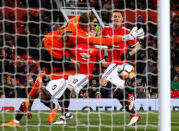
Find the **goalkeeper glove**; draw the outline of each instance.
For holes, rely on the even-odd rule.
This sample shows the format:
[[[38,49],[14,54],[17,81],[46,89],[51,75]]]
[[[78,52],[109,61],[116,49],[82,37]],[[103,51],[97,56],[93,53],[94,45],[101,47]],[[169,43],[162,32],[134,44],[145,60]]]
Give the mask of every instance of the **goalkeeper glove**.
[[[132,31],[127,35],[123,36],[123,41],[133,40],[138,39],[143,39],[144,37],[144,32],[142,28],[141,27],[138,31],[137,28],[138,27],[133,27]]]
[[[137,30],[137,39],[144,39],[144,35],[145,35],[143,28],[139,28],[141,29]]]

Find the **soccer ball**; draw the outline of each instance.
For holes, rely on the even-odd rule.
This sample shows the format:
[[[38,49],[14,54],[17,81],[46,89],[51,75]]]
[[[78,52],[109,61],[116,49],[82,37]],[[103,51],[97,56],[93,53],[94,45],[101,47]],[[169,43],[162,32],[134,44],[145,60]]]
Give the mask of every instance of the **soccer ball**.
[[[120,65],[118,69],[118,74],[120,78],[125,79],[131,79],[135,77],[135,73],[134,68],[132,65],[128,64],[122,64],[124,65]]]

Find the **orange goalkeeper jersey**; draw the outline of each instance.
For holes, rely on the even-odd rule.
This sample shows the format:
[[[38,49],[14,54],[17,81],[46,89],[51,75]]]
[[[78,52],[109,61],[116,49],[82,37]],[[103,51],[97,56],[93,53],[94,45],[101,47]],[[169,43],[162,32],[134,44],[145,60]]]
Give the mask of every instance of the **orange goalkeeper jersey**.
[[[46,49],[54,58],[61,59],[66,51],[71,48],[81,43],[96,45],[105,45],[109,46],[113,44],[120,44],[118,43],[122,42],[122,36],[118,36],[106,38],[96,37],[89,36],[89,33],[81,28],[79,25],[79,16],[77,16],[71,19],[70,19],[69,23],[66,23],[61,27],[56,30],[49,33],[44,37],[44,45]]]

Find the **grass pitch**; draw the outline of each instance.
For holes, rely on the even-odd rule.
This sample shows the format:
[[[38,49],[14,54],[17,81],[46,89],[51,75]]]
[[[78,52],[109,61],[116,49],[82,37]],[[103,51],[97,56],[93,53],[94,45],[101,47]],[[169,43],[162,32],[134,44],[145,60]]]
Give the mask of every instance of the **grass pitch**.
[[[129,122],[130,118],[128,114],[122,111],[112,111],[114,112],[108,111],[93,112],[87,111],[80,111],[72,112],[73,116],[73,119],[67,121],[67,125],[53,125],[52,123],[48,123],[47,121],[48,113],[50,112],[44,111],[32,111],[33,116],[31,120],[29,120],[24,116],[22,120],[21,121],[21,126],[17,127],[0,127],[0,131],[157,131],[158,129],[158,112],[137,112],[142,116],[142,120],[137,126],[131,127],[126,126]],[[0,124],[5,122],[9,122],[11,120],[15,117],[16,112],[9,111],[11,112],[0,112]],[[172,127],[172,131],[176,131],[179,130],[179,111],[173,111],[172,114],[172,121],[171,125]],[[58,116],[60,115],[59,113]]]

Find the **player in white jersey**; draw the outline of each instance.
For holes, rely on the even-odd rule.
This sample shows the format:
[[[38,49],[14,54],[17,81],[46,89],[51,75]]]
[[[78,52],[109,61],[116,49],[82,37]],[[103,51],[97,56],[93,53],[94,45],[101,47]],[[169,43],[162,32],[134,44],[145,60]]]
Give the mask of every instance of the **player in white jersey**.
[[[46,90],[46,94],[50,94],[51,99],[59,99],[63,94],[66,88],[67,84],[67,80],[66,80],[63,78],[55,80],[48,81],[50,82],[46,85],[46,86],[44,90]]]
[[[77,75],[73,75],[69,76],[68,80],[62,79],[53,80],[49,81],[49,82],[44,89],[43,94],[41,98],[42,99],[46,101],[50,101],[55,99],[58,100],[60,107],[61,105],[62,110],[62,114],[59,119],[53,124],[66,124],[66,120],[68,119],[72,119],[73,117],[71,113],[68,110],[70,95],[71,92],[69,92],[68,88],[72,89],[75,93],[75,94],[79,94],[80,90],[88,84],[89,80],[88,81],[88,76],[83,74],[75,74]],[[65,98],[68,97],[68,99]]]
[[[74,75],[69,76],[68,79],[69,80],[62,79],[52,80],[48,82],[41,95],[41,101],[49,101],[53,98],[54,99],[58,99],[59,105],[61,106],[62,110],[62,114],[59,119],[53,124],[66,124],[66,120],[73,117],[72,116],[70,112],[69,114],[68,108],[70,103],[70,100],[69,102],[71,92],[73,91],[77,94],[79,94],[80,90],[86,86],[87,85],[88,85],[90,79],[91,79],[94,66],[96,61],[101,59],[102,55],[99,51],[99,50],[95,48],[92,46],[84,44],[80,44],[71,49],[71,55],[73,55],[73,60],[78,61],[78,62],[80,65],[80,70]]]
[[[75,74],[77,75],[73,75],[69,76],[68,80],[67,80],[63,78],[49,81],[45,88],[43,90],[43,95],[41,95],[41,99],[45,100],[46,98],[46,101],[49,97],[49,101],[51,99],[58,99],[62,96],[66,89],[69,85],[73,88],[75,93],[78,94],[79,94],[80,90],[88,84],[89,80],[88,81],[88,76],[83,74]]]

